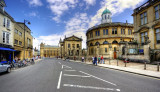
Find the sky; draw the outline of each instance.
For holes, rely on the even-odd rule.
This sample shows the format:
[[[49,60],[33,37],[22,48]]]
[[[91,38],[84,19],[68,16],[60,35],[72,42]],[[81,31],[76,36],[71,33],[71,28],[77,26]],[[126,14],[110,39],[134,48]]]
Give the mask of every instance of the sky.
[[[25,18],[25,20],[29,20],[31,23],[31,25],[26,25],[31,29],[32,33],[33,38],[34,36],[33,43],[33,47],[39,48],[40,43],[42,42],[48,45],[58,45],[60,38],[64,40],[65,34],[67,38],[68,37],[74,35],[78,37],[83,37],[82,48],[86,48],[86,31],[90,28],[101,23],[101,15],[103,11],[107,8],[108,9],[112,12],[112,22],[126,22],[126,19],[129,23],[133,23],[133,18],[131,15],[133,14],[133,10],[144,3],[148,1],[146,0],[5,0],[7,7],[5,7],[5,10],[13,17],[15,21],[19,22],[23,22]]]

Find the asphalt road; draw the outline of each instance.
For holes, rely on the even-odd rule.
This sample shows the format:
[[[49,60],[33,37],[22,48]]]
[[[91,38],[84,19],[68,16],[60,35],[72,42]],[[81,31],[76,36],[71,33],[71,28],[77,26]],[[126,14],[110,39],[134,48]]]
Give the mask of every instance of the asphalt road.
[[[19,69],[13,70],[11,73],[7,74],[0,74],[0,92],[160,92],[160,80],[152,78],[137,75],[118,71],[109,69],[101,68],[96,66],[83,64],[81,63],[74,62],[70,62],[54,59],[45,59],[45,60],[38,62],[34,65],[33,65]]]

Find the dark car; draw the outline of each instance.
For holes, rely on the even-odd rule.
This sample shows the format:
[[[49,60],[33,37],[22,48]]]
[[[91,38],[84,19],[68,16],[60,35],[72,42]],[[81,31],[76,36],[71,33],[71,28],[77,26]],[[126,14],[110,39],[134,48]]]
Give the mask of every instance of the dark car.
[[[2,72],[6,72],[10,73],[11,71],[11,66],[7,64],[0,63],[0,74]]]

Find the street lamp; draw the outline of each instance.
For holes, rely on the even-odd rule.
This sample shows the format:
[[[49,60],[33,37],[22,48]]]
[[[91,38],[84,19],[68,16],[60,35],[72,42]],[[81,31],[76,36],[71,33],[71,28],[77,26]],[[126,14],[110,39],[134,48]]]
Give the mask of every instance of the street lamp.
[[[25,58],[25,23],[30,24],[31,24],[30,21],[24,19],[24,60]]]

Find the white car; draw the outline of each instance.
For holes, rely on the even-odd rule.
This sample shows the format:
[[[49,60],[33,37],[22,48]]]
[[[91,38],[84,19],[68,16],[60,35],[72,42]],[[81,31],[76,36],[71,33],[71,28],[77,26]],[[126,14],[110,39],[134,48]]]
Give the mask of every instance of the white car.
[[[6,72],[10,73],[11,71],[11,66],[7,64],[4,64],[0,63],[0,74],[2,72]]]

